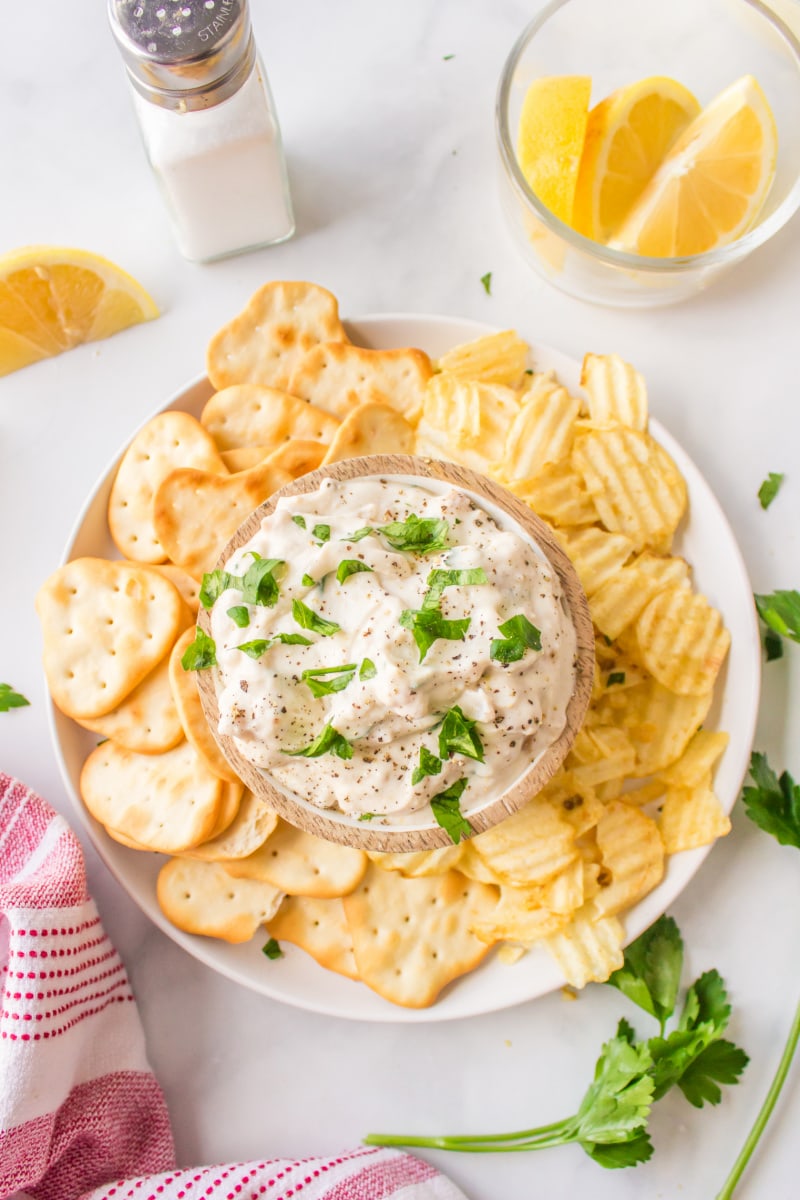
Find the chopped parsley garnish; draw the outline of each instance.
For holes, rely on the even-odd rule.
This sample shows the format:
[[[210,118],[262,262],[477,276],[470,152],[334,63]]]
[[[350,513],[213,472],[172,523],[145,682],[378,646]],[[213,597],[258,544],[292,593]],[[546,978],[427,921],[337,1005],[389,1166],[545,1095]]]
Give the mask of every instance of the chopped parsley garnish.
[[[279,633],[268,639],[257,639],[241,644],[236,648],[247,654],[252,658],[258,660],[273,644],[306,645],[313,644],[311,640],[299,634],[289,633]]]
[[[373,568],[361,560],[355,559],[344,559],[339,564],[336,573],[337,581],[342,585],[352,574],[363,572],[372,572]]]
[[[612,672],[608,675],[606,687],[608,687],[625,684],[626,676],[625,672]]]
[[[416,786],[423,778],[436,775],[441,772],[442,764],[442,760],[423,745],[420,747],[419,758],[419,764],[414,770],[412,776],[412,786]]]
[[[377,673],[376,667],[373,661],[368,658],[364,658],[358,672],[360,680],[367,680],[375,677]]]
[[[762,509],[766,510],[770,505],[777,495],[785,477],[783,473],[778,473],[770,472],[767,477],[761,485],[758,492],[758,496]]]
[[[14,690],[10,684],[6,683],[0,683],[0,712],[7,712],[12,709],[31,705],[28,699]]]
[[[356,542],[371,534],[379,534],[388,542],[392,549],[423,555],[444,551],[448,547],[449,524],[444,518],[421,518],[411,513],[404,521],[391,522],[385,525],[376,527],[366,526],[341,539],[348,542]]]
[[[763,642],[767,662],[774,661],[783,657],[783,642],[781,636],[771,629],[765,628]]]
[[[271,607],[277,602],[279,591],[275,573],[286,564],[279,559],[265,559],[251,551],[255,560],[242,577],[234,575],[220,569],[204,574],[199,597],[204,608],[210,608],[226,589],[233,588],[242,591],[245,603]]]
[[[399,619],[402,626],[412,631],[414,639],[420,651],[419,663],[423,661],[429,649],[438,639],[453,640],[463,640],[471,622],[469,617],[451,620],[444,618],[437,609],[423,610],[403,610]]]
[[[279,943],[275,938],[271,937],[262,948],[262,953],[271,960],[275,960],[284,956]]]
[[[301,680],[308,686],[312,693],[317,698],[344,690],[354,678],[357,667],[355,663],[340,666],[312,668],[302,671]]]
[[[304,573],[301,581],[304,586],[311,587],[316,586],[317,581],[311,577],[308,573]]]
[[[528,649],[541,650],[541,632],[522,614],[518,614],[500,625],[498,631],[504,637],[490,641],[490,659],[506,664],[521,660]]]
[[[472,833],[472,829],[461,813],[459,801],[468,783],[467,778],[462,777],[445,790],[431,798],[430,804],[436,821],[449,835],[454,844],[458,844],[462,837],[469,837]]]
[[[331,527],[327,524],[317,524],[312,528],[312,535],[322,543],[329,541],[331,534]]]
[[[298,514],[293,514],[291,519],[297,526],[305,530],[306,528],[306,523],[305,519],[302,515]]]
[[[452,60],[455,56],[454,54],[448,54],[443,56],[442,60],[444,61],[448,61]]]
[[[188,646],[181,659],[181,664],[184,670],[200,670],[207,669],[216,665],[216,645],[213,639],[198,627],[196,631],[194,641]]]
[[[422,602],[422,610],[439,609],[444,590],[449,587],[481,585],[489,583],[485,570],[479,567],[468,569],[435,569],[429,573],[427,580],[427,589]]]
[[[480,281],[487,295],[491,295],[491,290],[492,272],[488,272],[481,277]]]
[[[370,821],[375,818],[375,814],[370,812],[365,812],[367,813],[360,814],[358,818],[359,821]]]
[[[227,610],[227,614],[239,628],[247,627],[250,623],[250,617],[249,608],[244,605],[238,605],[232,607]]]
[[[292,602],[292,616],[301,627],[309,629],[323,636],[331,636],[340,630],[341,626],[335,622],[327,620],[321,617],[301,601],[295,598]]]
[[[283,753],[290,756],[317,757],[330,753],[344,760],[351,759],[353,754],[352,746],[329,722],[323,728],[319,735],[307,746],[295,751],[283,751]]]
[[[796,590],[779,590],[769,594],[756,594],[754,598],[757,611],[764,624],[776,634],[800,643],[800,593]],[[774,651],[774,640],[772,658],[781,656]]]
[[[465,716],[459,706],[454,706],[447,711],[439,729],[438,742],[439,753],[443,761],[457,753],[481,762],[484,762],[484,750],[477,728],[477,722]]]

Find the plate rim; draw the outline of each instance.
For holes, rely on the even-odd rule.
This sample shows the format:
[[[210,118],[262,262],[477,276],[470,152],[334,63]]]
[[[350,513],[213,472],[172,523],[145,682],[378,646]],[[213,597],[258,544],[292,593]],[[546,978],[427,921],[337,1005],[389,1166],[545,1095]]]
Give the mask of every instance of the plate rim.
[[[253,992],[303,1010],[347,1020],[364,1020],[376,1023],[423,1024],[474,1017],[508,1009],[550,994],[565,982],[557,969],[545,970],[545,985],[520,995],[469,1004],[447,1002],[457,991],[460,980],[456,980],[431,1007],[423,1009],[399,1008],[356,981],[336,979],[338,983],[358,987],[366,992],[367,1011],[359,1011],[358,1001],[350,1006],[327,1003],[312,990],[312,995],[292,996],[271,985],[268,977],[258,982],[243,976],[229,961],[215,958],[216,941],[185,933],[171,924],[159,909],[155,896],[143,898],[134,881],[122,875],[113,859],[114,850],[121,850],[87,811],[71,778],[58,729],[58,719],[70,720],[58,711],[47,690],[47,722],[59,769],[73,808],[101,861],[139,910],[175,943],[208,968]],[[204,372],[192,378],[149,412],[93,482],[71,526],[58,565],[68,562],[101,490],[108,485],[130,441],[157,414],[178,407],[187,394],[210,384]],[[347,330],[379,330],[391,323],[441,329],[459,328],[461,340],[497,332],[499,327],[482,321],[445,314],[391,312],[354,315],[343,319]],[[730,742],[724,753],[733,757],[736,791],[726,812],[732,809],[746,774],[759,711],[762,669],[758,624],[754,605],[750,614],[747,643],[750,650],[750,688],[747,729],[735,747]],[[696,463],[656,417],[649,416],[649,427],[658,442],[680,463],[688,464],[693,484],[703,492],[703,502],[727,533],[736,569],[752,593],[746,562],[725,511]],[[683,894],[715,844],[709,845],[682,853],[684,880],[664,903],[648,904],[668,881],[669,865],[660,885],[625,913],[627,945]],[[534,361],[538,352],[564,362],[573,370],[580,367],[580,360],[556,347],[530,339],[529,344]],[[492,953],[470,976],[497,965]],[[316,971],[332,974],[314,962]],[[293,946],[288,948],[298,955],[304,952]]]

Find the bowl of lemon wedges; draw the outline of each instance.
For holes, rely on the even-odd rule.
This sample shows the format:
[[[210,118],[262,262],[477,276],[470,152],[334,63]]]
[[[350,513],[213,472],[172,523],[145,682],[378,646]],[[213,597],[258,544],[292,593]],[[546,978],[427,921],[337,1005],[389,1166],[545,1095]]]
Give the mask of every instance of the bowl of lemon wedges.
[[[571,295],[590,302],[632,307],[672,303],[698,291],[781,229],[800,206],[800,40],[771,6],[750,0],[554,0],[525,28],[508,56],[499,85],[496,116],[503,202],[522,253],[537,272]]]

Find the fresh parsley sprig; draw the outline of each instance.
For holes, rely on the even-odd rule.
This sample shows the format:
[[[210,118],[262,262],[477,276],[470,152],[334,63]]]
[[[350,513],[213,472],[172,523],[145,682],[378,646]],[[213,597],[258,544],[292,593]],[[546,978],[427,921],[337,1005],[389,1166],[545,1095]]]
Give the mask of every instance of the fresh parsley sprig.
[[[537,651],[541,650],[541,634],[539,629],[531,623],[524,614],[517,614],[500,625],[498,631],[503,636],[490,642],[490,659],[506,664],[521,660],[529,649]]]
[[[215,641],[201,629],[197,626],[194,640],[187,647],[181,659],[181,665],[185,671],[209,669],[217,664]]]
[[[449,835],[453,843],[458,844],[462,837],[471,837],[473,830],[461,812],[460,805],[460,799],[468,784],[467,777],[461,777],[446,789],[431,798],[430,804],[435,820]]]
[[[357,668],[357,663],[351,663],[338,666],[312,668],[304,670],[301,675],[301,679],[308,687],[314,697],[319,698],[326,695],[337,693],[345,689],[354,678]]]
[[[331,636],[340,630],[341,626],[337,623],[323,618],[296,597],[292,602],[292,615],[294,619],[302,628],[306,628],[323,636]]]
[[[335,729],[331,723],[327,723],[313,741],[307,746],[294,751],[285,750],[281,752],[289,756],[318,757],[330,753],[344,760],[350,760],[353,755],[352,745]]]
[[[364,572],[372,572],[373,568],[361,560],[357,559],[343,559],[339,564],[336,573],[336,579],[341,585],[353,574]]]
[[[463,641],[471,623],[471,618],[448,619],[443,617],[439,611],[434,609],[404,610],[399,619],[401,626],[410,630],[420,651],[419,662],[423,662],[430,647],[439,639]]]
[[[766,755],[757,752],[752,754],[750,764],[750,777],[753,783],[743,789],[742,798],[747,816],[762,830],[776,838],[780,844],[800,849],[800,787],[786,770],[779,777],[769,764]],[[756,1119],[716,1200],[730,1200],[753,1154],[770,1118],[789,1072],[800,1038],[800,1003],[798,1003],[776,1071]]]
[[[275,644],[302,645],[312,645],[311,639],[299,634],[281,632],[267,639],[255,639],[241,644],[235,647],[256,660],[260,658]]]
[[[439,755],[443,761],[457,753],[478,761],[484,762],[484,749],[477,727],[477,721],[466,717],[459,706],[453,706],[446,712],[439,728],[438,741]]]
[[[639,1041],[629,1021],[621,1020],[613,1037],[606,1042],[597,1061],[593,1079],[575,1115],[557,1122],[507,1134],[425,1137],[372,1134],[364,1139],[367,1144],[416,1146],[475,1153],[538,1150],[571,1143],[579,1144],[598,1164],[609,1169],[634,1166],[649,1159],[654,1152],[647,1128],[653,1104],[676,1085],[696,1108],[720,1102],[721,1086],[736,1083],[748,1060],[744,1052],[721,1037],[731,1013],[723,982],[716,971],[706,972],[688,989],[677,1026],[667,1035],[665,1026],[676,1010],[684,948],[676,923],[664,916],[625,950],[624,964],[608,981],[660,1022],[660,1035]]]
[[[782,657],[783,649],[782,638],[787,638],[800,643],[800,593],[796,590],[778,590],[769,594],[756,594],[754,598],[757,611],[765,627],[764,643],[768,662]]]
[[[277,577],[285,567],[285,561],[273,558],[265,559],[251,550],[254,561],[243,576],[237,576],[220,569],[204,574],[199,595],[200,601],[204,608],[211,608],[224,591],[234,587],[242,592],[245,603],[271,607],[275,605],[279,596],[279,589]]]
[[[411,514],[403,521],[392,522],[378,527],[366,526],[340,539],[347,542],[357,542],[370,535],[379,534],[386,540],[392,549],[422,555],[426,555],[443,551],[448,547],[449,524],[444,518],[421,518],[415,514]]]
[[[14,690],[10,684],[6,683],[0,683],[0,713],[4,713],[16,708],[29,706],[30,702],[26,697]]]
[[[414,769],[411,780],[412,786],[416,786],[424,778],[437,775],[441,772],[442,766],[442,760],[426,747],[422,745],[419,752],[419,759],[418,766]]]

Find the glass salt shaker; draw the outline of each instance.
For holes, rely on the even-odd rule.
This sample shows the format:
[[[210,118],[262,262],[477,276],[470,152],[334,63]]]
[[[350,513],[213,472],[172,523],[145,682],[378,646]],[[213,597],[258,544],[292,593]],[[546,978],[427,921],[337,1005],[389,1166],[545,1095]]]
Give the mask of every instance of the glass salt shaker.
[[[179,249],[187,259],[204,262],[289,239],[295,228],[280,132],[266,76],[255,46],[246,0],[109,0],[110,23],[125,63],[147,155],[165,198]]]

